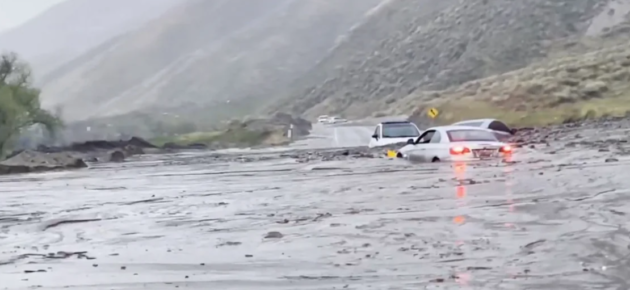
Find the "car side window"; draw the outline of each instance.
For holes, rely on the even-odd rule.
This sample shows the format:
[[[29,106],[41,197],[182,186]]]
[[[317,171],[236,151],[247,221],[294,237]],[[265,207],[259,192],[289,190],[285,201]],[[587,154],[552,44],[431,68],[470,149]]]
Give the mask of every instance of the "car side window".
[[[435,131],[431,139],[430,138],[430,143],[440,143],[441,141],[441,135],[439,131]]]
[[[434,130],[430,130],[432,131],[427,131],[422,134],[415,143],[418,144],[425,144],[430,142],[435,132]]]
[[[489,129],[503,132],[510,133],[510,131],[509,127],[505,124],[501,122],[497,121],[494,121],[489,124]]]

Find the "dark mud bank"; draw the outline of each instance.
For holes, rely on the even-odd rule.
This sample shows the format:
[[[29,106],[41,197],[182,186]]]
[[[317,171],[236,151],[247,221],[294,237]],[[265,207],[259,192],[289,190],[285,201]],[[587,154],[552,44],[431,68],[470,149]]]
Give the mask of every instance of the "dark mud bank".
[[[177,146],[176,148],[168,144],[162,147],[158,147],[143,139],[138,137],[133,137],[127,140],[108,141],[106,140],[97,140],[73,143],[66,146],[40,146],[35,150],[22,150],[13,152],[8,158],[0,163],[0,175],[21,173],[38,172],[56,170],[85,168],[88,167],[88,163],[103,162],[124,162],[129,156],[151,153],[171,152],[175,150],[200,149],[207,149],[196,145],[192,146]]]

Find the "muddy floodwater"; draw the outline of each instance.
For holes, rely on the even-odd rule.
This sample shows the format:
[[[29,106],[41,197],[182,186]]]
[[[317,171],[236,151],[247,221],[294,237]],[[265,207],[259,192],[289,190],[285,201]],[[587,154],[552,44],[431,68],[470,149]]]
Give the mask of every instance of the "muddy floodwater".
[[[122,164],[97,165],[84,170],[0,177],[0,289],[414,289],[630,289],[630,221],[630,162],[623,142],[570,144],[565,139],[545,145],[523,146],[509,162],[494,161],[466,164],[417,164],[383,158],[343,158],[330,161],[313,160],[304,162],[280,152],[241,156],[237,153],[214,157],[209,153],[143,156]],[[612,132],[597,139],[617,138]]]

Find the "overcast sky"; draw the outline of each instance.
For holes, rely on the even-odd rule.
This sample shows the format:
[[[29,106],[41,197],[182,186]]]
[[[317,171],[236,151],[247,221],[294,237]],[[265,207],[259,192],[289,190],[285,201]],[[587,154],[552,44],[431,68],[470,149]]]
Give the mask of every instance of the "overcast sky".
[[[67,0],[0,0],[0,32],[21,24],[32,18],[45,10],[56,4]]]

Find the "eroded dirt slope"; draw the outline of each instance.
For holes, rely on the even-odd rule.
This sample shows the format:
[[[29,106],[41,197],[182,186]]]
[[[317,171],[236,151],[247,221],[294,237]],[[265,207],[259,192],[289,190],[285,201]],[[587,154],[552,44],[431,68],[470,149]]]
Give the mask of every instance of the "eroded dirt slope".
[[[378,29],[385,32],[374,36],[359,29],[335,52],[345,57],[329,58],[330,63],[323,62],[297,86],[288,98],[297,101],[279,105],[275,107],[314,116],[323,112],[344,113],[350,116],[364,116],[382,108],[382,103],[390,104],[417,90],[440,90],[469,81],[521,68],[547,57],[554,51],[553,43],[563,39],[585,35],[591,26],[592,20],[602,13],[609,1],[605,0],[550,1],[542,0],[511,1],[507,0],[426,1],[392,0],[364,25],[370,28],[370,21],[384,26]],[[361,43],[362,48],[356,52],[343,46],[354,47],[354,43]],[[605,23],[600,25],[599,30],[604,30]]]
[[[171,10],[160,18],[85,55],[79,60],[50,75],[43,87],[43,101],[47,106],[62,105],[67,118],[73,119],[126,113],[139,110],[153,111],[183,108],[179,115],[197,114],[222,116],[228,119],[250,113],[263,103],[275,98],[275,92],[312,67],[328,53],[339,37],[345,33],[381,0],[347,0],[343,6],[332,0],[263,0],[257,1],[194,1]]]

